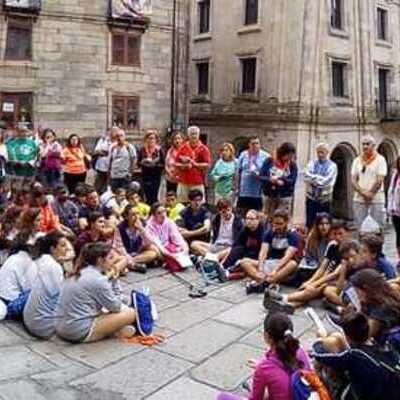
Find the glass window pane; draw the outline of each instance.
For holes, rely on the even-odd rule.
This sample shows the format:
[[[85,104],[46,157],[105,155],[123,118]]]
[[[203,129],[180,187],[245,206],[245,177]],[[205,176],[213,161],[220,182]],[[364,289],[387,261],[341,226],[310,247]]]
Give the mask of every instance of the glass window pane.
[[[127,50],[127,64],[130,65],[140,65],[140,37],[132,35],[128,37]]]
[[[123,65],[124,63],[124,50],[125,46],[124,39],[124,35],[122,34],[117,34],[113,33],[112,36],[112,63],[116,65]]]
[[[11,20],[8,25],[5,58],[12,60],[32,60],[32,42],[31,38],[33,33],[29,27],[15,26]]]

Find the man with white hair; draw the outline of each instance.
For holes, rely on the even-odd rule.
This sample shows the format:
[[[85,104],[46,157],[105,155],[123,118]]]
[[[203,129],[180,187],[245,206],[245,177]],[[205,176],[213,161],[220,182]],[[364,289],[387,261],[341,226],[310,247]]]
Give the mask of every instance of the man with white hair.
[[[209,149],[200,140],[200,128],[196,126],[192,126],[188,128],[188,141],[181,146],[177,153],[175,166],[178,170],[178,183],[177,192],[178,202],[185,203],[189,202],[188,195],[191,190],[201,190],[205,199],[205,179],[207,174],[207,170],[211,163],[211,155]]]
[[[329,146],[325,143],[319,143],[316,147],[317,159],[310,161],[306,169],[304,179],[306,183],[306,224],[307,228],[311,228],[315,220],[316,215],[323,212],[330,213],[330,208],[332,199],[333,191],[337,176],[337,164],[328,158],[329,152]]]
[[[385,196],[383,184],[385,178],[388,172],[387,164],[385,158],[376,151],[376,140],[370,135],[366,135],[361,138],[362,149],[362,153],[353,161],[351,173],[352,183],[355,192],[353,206],[355,222],[360,227],[369,212],[373,219],[382,227],[384,220],[384,212]]]

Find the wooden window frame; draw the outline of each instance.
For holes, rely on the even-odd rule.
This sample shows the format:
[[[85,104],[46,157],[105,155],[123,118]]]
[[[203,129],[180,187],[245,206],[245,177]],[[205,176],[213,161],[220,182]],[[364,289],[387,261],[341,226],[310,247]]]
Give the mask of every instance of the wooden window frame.
[[[113,125],[114,123],[114,101],[124,101],[123,120],[123,125],[121,128],[125,130],[125,132],[136,132],[140,130],[140,125],[139,121],[140,115],[140,96],[136,96],[122,95],[116,94],[111,96],[111,110],[112,108],[111,115]],[[135,128],[128,128],[128,101],[135,101],[137,108],[137,123]]]
[[[206,34],[210,32],[211,28],[211,0],[199,0],[198,3],[198,33],[201,34]],[[208,12],[206,14],[204,10],[207,10],[206,7],[208,7],[208,8]]]
[[[257,24],[259,21],[259,10],[260,4],[259,0],[255,0],[257,1],[256,8],[255,20],[251,19],[253,16],[250,11],[250,5],[249,0],[245,0],[245,9],[244,24],[245,26]]]
[[[24,62],[33,60],[33,23],[31,19],[27,18],[8,18],[7,25],[6,36],[6,40],[4,54],[4,60],[11,61],[19,61]],[[24,30],[30,33],[29,41],[30,51],[30,55],[25,58],[20,58],[8,55],[8,44],[10,32],[11,28],[17,29]]]
[[[140,67],[141,65],[141,38],[142,34],[140,32],[134,31],[114,29],[111,29],[110,33],[111,35],[111,66]],[[120,63],[115,56],[115,45],[114,38],[119,35],[119,36],[123,36],[123,59]],[[129,40],[133,38],[138,41],[137,49],[137,53],[135,58],[135,62],[129,62]]]

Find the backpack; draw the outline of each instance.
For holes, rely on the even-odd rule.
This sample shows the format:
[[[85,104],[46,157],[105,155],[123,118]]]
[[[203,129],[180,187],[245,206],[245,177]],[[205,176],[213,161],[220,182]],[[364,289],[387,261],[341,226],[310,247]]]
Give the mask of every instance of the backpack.
[[[206,254],[203,260],[198,264],[200,272],[206,284],[217,284],[221,282],[220,273],[220,269],[222,268],[219,264],[217,257],[213,254]]]
[[[188,268],[193,267],[193,264],[189,256],[181,253],[177,253],[176,255],[172,256],[166,255],[164,256],[165,262],[165,266],[167,270],[173,273],[175,272],[179,272],[183,271]]]
[[[327,389],[315,371],[310,370],[298,369],[293,373],[291,377],[292,399],[295,400],[331,400],[331,397]]]

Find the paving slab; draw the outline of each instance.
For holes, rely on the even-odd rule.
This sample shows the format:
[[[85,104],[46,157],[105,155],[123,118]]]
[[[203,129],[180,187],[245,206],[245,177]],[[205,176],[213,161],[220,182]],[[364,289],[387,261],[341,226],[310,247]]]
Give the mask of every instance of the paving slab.
[[[43,341],[39,341],[33,342],[26,346],[34,352],[38,354],[54,364],[58,367],[63,368],[71,365],[75,362],[69,358],[62,353],[66,346],[61,346],[55,342]]]
[[[0,348],[0,360],[3,360],[0,364],[0,380],[19,378],[35,373],[45,371],[54,370],[55,366],[44,358],[36,354],[24,346],[15,346],[13,347],[6,347]]]
[[[157,393],[147,398],[146,400],[215,400],[219,392],[219,391],[215,389],[195,381],[187,377],[182,377],[171,383],[157,392]]]
[[[191,376],[196,380],[219,388],[222,390],[233,391],[252,374],[252,370],[245,363],[250,359],[258,358],[262,356],[262,352],[258,349],[242,344],[233,344],[216,355],[210,358],[205,362],[191,371]]]
[[[91,389],[106,390],[123,396],[124,400],[138,400],[157,391],[157,389],[162,387],[185,372],[187,369],[191,368],[193,364],[173,357],[152,349],[148,349],[140,353],[130,356],[123,360],[85,377],[72,382],[71,385],[79,387],[83,386]]]
[[[258,297],[253,297],[245,302],[232,307],[228,310],[222,313],[215,317],[216,320],[235,325],[242,327],[246,329],[251,329],[263,323],[265,316],[265,312],[262,306],[262,300]]]
[[[4,326],[0,326],[0,347],[7,346],[11,346],[21,344],[26,342],[26,340],[16,334],[6,326],[2,325]]]
[[[76,344],[63,348],[63,354],[72,359],[94,368],[102,368],[111,363],[118,361],[123,358],[136,353],[143,351],[145,347],[135,344],[127,344],[117,339],[108,339],[100,342],[83,344]]]
[[[18,336],[26,341],[38,341],[39,339],[32,336],[31,336],[20,322],[12,321],[5,321],[1,323],[13,332]]]
[[[211,297],[229,302],[236,304],[239,304],[247,300],[248,298],[245,291],[245,286],[244,281],[239,282],[235,281],[235,282],[230,283],[221,287],[214,291],[210,295]],[[261,303],[261,296],[259,296]]]
[[[157,276],[144,281],[136,282],[131,285],[131,289],[140,290],[144,287],[148,287],[150,290],[150,294],[157,294],[167,289],[181,285],[174,278],[169,275],[164,276]]]
[[[152,299],[157,308],[158,312],[161,312],[168,308],[176,306],[179,302],[175,300],[168,298],[162,296],[162,295],[157,294],[152,296]]]
[[[39,373],[31,376],[31,380],[32,379],[37,382],[50,384],[56,386],[65,384],[69,382],[78,378],[83,377],[94,371],[93,369],[86,366],[80,365],[76,363],[67,367],[52,371],[48,372]]]
[[[243,335],[244,330],[214,321],[206,321],[196,325],[170,338],[165,344],[160,347],[161,350],[195,363],[198,363],[207,358],[222,348],[233,342]]]
[[[157,323],[158,326],[167,328],[177,332],[184,330],[191,326],[207,319],[231,307],[231,304],[221,301],[205,297],[207,298],[195,299],[166,310],[160,314],[160,318]]]
[[[0,385],[1,400],[27,400],[29,397],[29,400],[48,400],[39,390],[39,386],[32,382],[26,381],[20,381],[16,382],[13,382]]]

